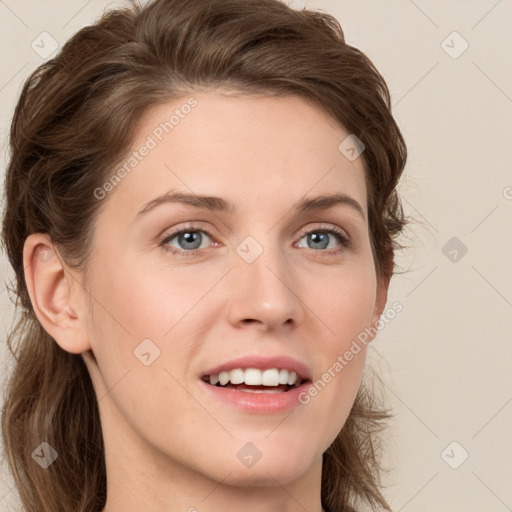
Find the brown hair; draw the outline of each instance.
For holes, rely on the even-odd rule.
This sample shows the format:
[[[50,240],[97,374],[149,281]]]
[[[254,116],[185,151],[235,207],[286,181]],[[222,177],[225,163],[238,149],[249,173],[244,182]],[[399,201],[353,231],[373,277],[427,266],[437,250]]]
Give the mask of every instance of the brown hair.
[[[132,144],[142,115],[151,107],[197,90],[220,88],[243,94],[256,93],[277,96],[296,95],[318,106],[364,143],[370,237],[377,275],[388,284],[395,270],[393,251],[400,247],[396,239],[406,222],[396,188],[405,165],[406,146],[390,111],[390,96],[385,81],[364,53],[346,44],[339,22],[328,14],[304,10],[294,11],[277,0],[156,0],[143,7],[138,5],[106,12],[99,21],[78,31],[57,54],[34,71],[25,83],[14,114],[10,135],[10,158],[5,182],[6,198],[2,239],[16,276],[16,304],[20,316],[7,340],[16,362],[8,384],[2,418],[2,432],[6,453],[23,504],[28,511],[102,511],[106,497],[106,476],[101,427],[96,395],[82,356],[63,351],[40,325],[33,311],[24,278],[22,254],[26,237],[32,233],[47,233],[68,265],[86,272],[95,218],[102,204],[94,195]],[[363,383],[345,425],[324,456],[321,497],[325,511],[346,511],[362,503],[390,510],[380,490],[379,433],[388,414],[371,390]],[[44,439],[60,454],[57,463],[42,471],[30,454]]]

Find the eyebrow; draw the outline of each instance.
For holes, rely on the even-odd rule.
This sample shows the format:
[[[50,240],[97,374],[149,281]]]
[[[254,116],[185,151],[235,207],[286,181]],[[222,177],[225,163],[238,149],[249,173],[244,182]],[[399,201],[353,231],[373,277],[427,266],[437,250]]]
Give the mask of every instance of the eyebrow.
[[[198,208],[221,212],[232,213],[236,212],[236,206],[222,198],[214,196],[169,191],[143,205],[134,218],[134,222],[142,217],[162,204],[175,203],[182,204]],[[362,218],[366,221],[366,215],[360,204],[353,198],[345,194],[338,193],[336,194],[327,194],[309,198],[303,198],[292,208],[298,213],[304,213],[312,211],[325,210],[333,207],[337,205],[346,205],[357,211]]]

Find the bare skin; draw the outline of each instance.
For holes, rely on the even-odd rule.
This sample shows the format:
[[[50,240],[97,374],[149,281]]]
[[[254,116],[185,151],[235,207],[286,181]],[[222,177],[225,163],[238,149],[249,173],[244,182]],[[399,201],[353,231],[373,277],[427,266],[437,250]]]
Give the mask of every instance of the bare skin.
[[[287,356],[306,365],[313,382],[320,378],[361,332],[378,321],[386,303],[387,289],[376,277],[369,236],[363,159],[349,160],[337,148],[349,134],[330,117],[299,98],[229,97],[213,91],[192,94],[198,104],[159,142],[153,132],[186,98],[156,107],[144,118],[133,149],[142,147],[150,134],[157,143],[105,197],[97,221],[87,290],[81,286],[81,274],[66,267],[60,257],[38,258],[39,251],[52,250],[51,241],[43,234],[30,235],[25,245],[24,258],[28,288],[39,321],[64,350],[82,355],[91,375],[99,402],[105,446],[108,488],[105,512],[140,510],[151,512],[233,512],[320,512],[322,455],[342,428],[360,385],[367,352],[364,347],[307,405],[298,404],[285,412],[255,413],[225,402],[207,392],[201,378],[207,369],[242,356]],[[170,191],[221,197],[234,206],[235,212],[167,202],[136,218],[145,204]],[[326,209],[298,212],[293,209],[301,199],[342,193],[360,204],[362,213],[345,201]],[[262,457],[249,468],[238,452],[250,442]],[[191,244],[174,234],[181,229],[194,234],[199,249],[189,256]],[[262,252],[249,264],[239,247],[250,253],[260,247]],[[350,242],[347,247],[328,229],[339,230]],[[148,340],[142,360],[134,354],[144,340]]]

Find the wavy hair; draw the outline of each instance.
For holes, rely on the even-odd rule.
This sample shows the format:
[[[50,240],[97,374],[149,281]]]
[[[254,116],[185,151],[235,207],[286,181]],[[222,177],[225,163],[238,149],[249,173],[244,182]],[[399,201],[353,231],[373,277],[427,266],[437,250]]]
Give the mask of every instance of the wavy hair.
[[[15,284],[11,289],[19,316],[6,340],[15,361],[8,382],[2,414],[2,436],[9,466],[25,510],[32,512],[100,512],[104,506],[107,492],[103,441],[97,400],[87,368],[80,354],[66,353],[44,330],[34,314],[24,277],[22,246],[31,233],[48,233],[65,262],[86,274],[94,223],[101,207],[93,192],[108,178],[114,165],[122,159],[136,136],[138,123],[147,109],[194,91],[220,88],[242,94],[258,93],[273,96],[297,96],[319,107],[365,144],[363,157],[368,198],[368,218],[373,257],[378,278],[388,283],[395,271],[394,251],[401,247],[396,239],[407,223],[396,188],[406,162],[406,145],[391,112],[390,95],[385,81],[365,54],[346,43],[342,29],[337,19],[323,12],[293,10],[278,0],[154,0],[143,7],[133,1],[130,6],[105,12],[97,22],[78,31],[66,42],[56,56],[43,63],[26,80],[14,112],[9,139],[10,154],[6,176],[2,242],[15,273]],[[391,510],[381,492],[380,433],[390,415],[375,393],[363,382],[345,425],[323,456],[321,502],[327,512],[348,511],[361,504]],[[59,452],[67,454],[43,472],[30,455],[43,439]]]

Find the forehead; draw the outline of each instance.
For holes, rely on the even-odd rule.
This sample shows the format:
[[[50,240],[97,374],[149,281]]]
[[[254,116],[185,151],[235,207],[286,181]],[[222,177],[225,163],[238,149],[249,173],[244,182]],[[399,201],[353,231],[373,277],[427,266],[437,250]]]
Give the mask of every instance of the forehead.
[[[153,108],[142,118],[134,143],[126,156],[112,172],[124,166],[126,175],[116,186],[111,198],[114,204],[121,198],[125,208],[132,208],[172,189],[224,197],[240,204],[264,204],[270,207],[272,201],[295,202],[305,196],[337,192],[345,193],[355,197],[366,211],[365,169],[362,158],[351,161],[338,148],[349,134],[343,127],[319,108],[298,97],[235,96],[212,92],[191,94]]]

